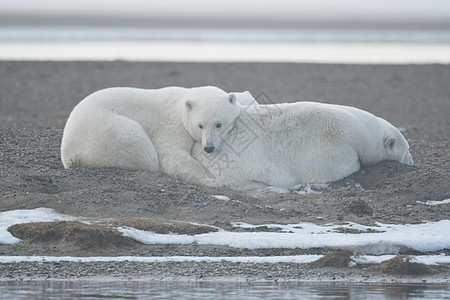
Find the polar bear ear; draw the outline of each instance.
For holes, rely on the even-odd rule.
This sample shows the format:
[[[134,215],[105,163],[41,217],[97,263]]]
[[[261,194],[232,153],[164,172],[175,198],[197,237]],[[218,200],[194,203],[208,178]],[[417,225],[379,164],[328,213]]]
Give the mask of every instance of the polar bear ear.
[[[236,103],[236,99],[237,99],[236,95],[232,93],[230,93],[228,97],[229,101],[231,104],[235,104]]]
[[[194,106],[194,103],[190,100],[186,100],[185,105],[188,110],[192,110]]]
[[[394,137],[387,137],[384,142],[385,148],[386,149],[393,151],[391,150],[393,150],[395,146],[396,140]]]

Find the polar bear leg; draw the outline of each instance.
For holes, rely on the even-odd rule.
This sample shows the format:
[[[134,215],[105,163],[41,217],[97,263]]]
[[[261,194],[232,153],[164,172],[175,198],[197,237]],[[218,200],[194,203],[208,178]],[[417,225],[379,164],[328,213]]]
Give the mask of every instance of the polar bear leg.
[[[128,169],[137,169],[155,171],[159,171],[158,155],[152,142],[140,124],[135,121],[120,115],[111,115],[113,116],[83,119],[71,122],[66,127],[62,143],[62,160],[66,168],[74,166],[99,167],[116,167]]]
[[[160,170],[165,173],[174,176],[181,181],[196,184],[201,184],[211,186],[215,185],[213,180],[207,175],[206,171],[199,161],[193,158],[190,153],[176,148],[172,148],[170,152],[166,152],[160,156]]]
[[[316,166],[317,170],[322,170],[324,171],[319,175],[319,179],[322,175],[324,179],[326,178],[329,180],[318,180],[322,182],[336,181],[344,178],[350,175],[359,170],[361,165],[357,151],[350,145],[340,146],[331,145],[326,148],[332,150],[325,152],[325,156],[323,160],[315,160],[320,162]]]
[[[358,153],[352,146],[344,144],[338,145],[331,143],[321,144],[320,149],[316,147],[314,152],[304,153],[298,153],[300,154],[297,158],[296,164],[298,172],[297,175],[297,183],[325,183],[340,180],[359,170],[361,164],[360,163]]]
[[[104,159],[106,160],[106,164],[109,162],[114,164],[115,167],[130,169],[138,169],[158,172],[159,168],[158,156],[155,148],[152,142],[141,125],[134,120],[121,116],[117,116],[116,120],[113,120],[113,124],[108,129],[107,136],[103,140],[105,151]]]

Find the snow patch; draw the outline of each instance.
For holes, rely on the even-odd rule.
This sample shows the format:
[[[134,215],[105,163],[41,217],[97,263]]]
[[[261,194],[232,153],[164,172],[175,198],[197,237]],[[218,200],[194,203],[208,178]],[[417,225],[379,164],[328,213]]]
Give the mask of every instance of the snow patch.
[[[416,201],[417,203],[426,205],[433,206],[439,205],[448,204],[450,203],[450,199],[444,199],[446,200],[436,201],[428,201],[424,202],[420,201]]]
[[[132,238],[144,244],[186,244],[197,243],[203,245],[213,245],[252,249],[271,248],[305,249],[314,248],[337,248],[350,249],[362,254],[378,255],[397,254],[405,250],[413,250],[421,252],[432,252],[450,248],[450,236],[447,231],[450,226],[450,220],[442,220],[437,222],[426,222],[419,224],[386,224],[378,223],[374,226],[366,226],[356,223],[316,225],[312,223],[304,223],[283,225],[277,224],[268,224],[254,225],[241,222],[232,224],[233,226],[248,229],[266,227],[270,229],[279,229],[267,232],[259,230],[237,231],[228,231],[218,228],[218,231],[195,235],[171,234],[158,234],[153,232],[140,230],[129,227],[121,227],[117,228],[124,236]],[[42,222],[68,220],[82,220],[74,217],[56,213],[53,209],[41,208],[30,210],[14,210],[0,213],[0,244],[14,244],[21,241],[13,236],[6,230],[11,225],[30,222]]]
[[[0,215],[0,244],[15,244],[20,242],[21,240],[13,236],[7,229],[9,227],[13,225],[18,224],[36,222],[45,222],[56,221],[71,220],[75,220],[76,218],[71,216],[60,214],[56,212],[52,209],[46,208],[35,208],[37,209],[25,210],[17,210],[1,212]]]
[[[104,257],[100,256],[88,257],[58,256],[0,256],[0,263],[41,262],[82,262],[86,263],[93,262],[134,262],[153,263],[176,262],[196,262],[219,263],[227,262],[234,263],[292,263],[301,264],[314,262],[323,257],[323,255],[297,255],[293,256],[266,256],[262,257],[256,256],[237,256],[231,257],[225,256],[219,257],[197,256],[174,256],[160,257],[122,256]],[[411,262],[432,265],[443,265],[450,264],[450,256],[440,255],[419,255],[412,258]],[[377,264],[395,257],[394,255],[371,256],[366,255],[364,256],[352,256],[349,265],[351,267],[363,264]]]
[[[423,255],[411,256],[412,258],[409,262],[430,265],[450,265],[450,256],[447,256],[444,254],[440,255]],[[368,255],[362,256],[351,256],[351,260],[356,264],[378,264],[382,262],[386,261],[395,257],[395,255],[382,255],[378,256]]]
[[[228,196],[220,195],[212,195],[212,197],[220,200],[226,201],[230,201],[230,198]]]
[[[343,225],[318,225],[310,223],[305,223],[284,225],[270,224],[256,226],[244,223],[237,223],[233,226],[248,228],[266,226],[270,228],[280,228],[279,232],[231,232],[223,230],[197,235],[172,235],[161,234],[129,228],[122,227],[117,229],[124,235],[145,244],[185,244],[196,243],[204,245],[217,245],[251,249],[270,248],[299,248],[303,249],[314,248],[340,248],[353,249],[361,253],[377,255],[388,254],[397,254],[406,249],[410,249],[422,252],[443,250],[450,247],[450,235],[447,234],[450,227],[450,220],[443,220],[438,222],[430,222],[419,224],[408,224],[402,225],[377,223],[376,227],[350,223]],[[358,233],[348,233],[348,230],[355,231]]]

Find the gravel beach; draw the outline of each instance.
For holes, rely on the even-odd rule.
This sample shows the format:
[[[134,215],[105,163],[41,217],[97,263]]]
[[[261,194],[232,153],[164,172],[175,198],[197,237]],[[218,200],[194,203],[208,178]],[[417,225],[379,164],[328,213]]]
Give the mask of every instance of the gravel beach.
[[[430,206],[422,202],[450,199],[450,118],[450,65],[348,65],[257,63],[180,63],[158,62],[36,62],[0,61],[0,176],[0,212],[18,209],[52,208],[61,213],[103,223],[89,225],[73,222],[14,225],[8,230],[23,241],[14,245],[0,245],[0,256],[24,255],[73,256],[270,256],[339,253],[332,249],[240,249],[224,246],[190,245],[145,245],[123,237],[112,229],[113,225],[126,225],[162,233],[198,234],[220,228],[231,231],[242,230],[231,226],[235,221],[253,224],[295,224],[305,222],[320,224],[351,222],[372,226],[378,222],[386,224],[415,224],[450,219],[450,204]],[[387,120],[400,129],[410,144],[415,166],[386,162],[363,169],[343,180],[333,183],[319,194],[266,194],[255,197],[249,193],[185,184],[164,174],[114,169],[64,169],[60,159],[60,148],[63,128],[71,109],[88,94],[105,87],[124,86],[157,88],[171,85],[186,86],[215,85],[227,91],[250,91],[260,103],[315,101],[354,106],[368,111]],[[139,263],[135,262],[96,263],[56,262],[0,263],[0,280],[107,278],[123,279],[210,280],[275,280],[280,281],[315,280],[381,282],[449,282],[450,268],[441,267],[405,272],[406,264],[393,275],[382,268],[360,265],[352,268],[335,265],[293,264],[289,263],[269,264],[233,263],[225,260],[220,263],[190,262]],[[417,251],[405,249],[402,255],[418,255]],[[216,199],[211,195],[225,195],[231,200]],[[432,254],[450,254],[449,249],[444,250]],[[266,231],[271,229],[262,226],[257,230]],[[186,222],[201,223],[203,227]]]

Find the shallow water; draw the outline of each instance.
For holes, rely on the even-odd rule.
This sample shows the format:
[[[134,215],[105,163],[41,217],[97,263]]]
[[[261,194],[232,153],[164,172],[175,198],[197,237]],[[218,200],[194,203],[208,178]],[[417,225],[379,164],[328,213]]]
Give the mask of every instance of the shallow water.
[[[369,284],[337,283],[269,283],[189,282],[124,281],[110,282],[87,281],[31,281],[27,282],[0,282],[0,299],[10,300],[19,299],[242,299],[246,300],[261,299],[377,299],[450,299],[450,288],[445,285],[421,284]]]
[[[256,42],[331,42],[350,43],[357,42],[372,43],[376,42],[391,43],[450,43],[450,30],[433,30],[363,29],[358,28],[344,29],[329,28],[313,29],[279,28],[212,28],[198,27],[194,28],[138,27],[123,27],[57,26],[0,26],[0,41],[23,40],[41,41],[43,40],[64,41],[89,40],[134,40],[187,41]]]

